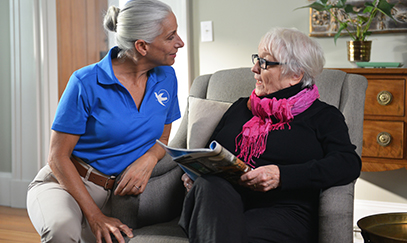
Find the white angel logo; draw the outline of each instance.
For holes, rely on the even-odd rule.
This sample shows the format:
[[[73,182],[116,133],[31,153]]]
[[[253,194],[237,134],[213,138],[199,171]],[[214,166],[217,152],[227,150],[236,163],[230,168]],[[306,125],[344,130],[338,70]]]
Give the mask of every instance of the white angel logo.
[[[165,103],[167,103],[169,98],[169,92],[163,89],[161,90],[157,93],[158,92],[154,92],[155,96],[157,100],[161,105],[165,106]]]

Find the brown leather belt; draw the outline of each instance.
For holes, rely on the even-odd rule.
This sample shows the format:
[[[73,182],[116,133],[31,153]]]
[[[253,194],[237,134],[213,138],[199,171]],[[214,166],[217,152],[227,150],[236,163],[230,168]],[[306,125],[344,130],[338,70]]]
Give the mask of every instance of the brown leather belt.
[[[114,176],[104,176],[97,173],[93,172],[91,167],[87,168],[83,165],[73,156],[71,156],[71,160],[72,162],[75,166],[80,176],[87,179],[88,180],[102,187],[107,190],[111,190],[114,186],[115,178]]]

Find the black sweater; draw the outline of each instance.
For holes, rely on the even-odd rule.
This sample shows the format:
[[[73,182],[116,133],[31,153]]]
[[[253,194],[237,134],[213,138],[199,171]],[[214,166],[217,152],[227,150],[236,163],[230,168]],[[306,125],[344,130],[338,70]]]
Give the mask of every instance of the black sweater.
[[[360,175],[361,165],[360,157],[355,153],[355,147],[350,141],[348,130],[344,117],[338,109],[317,99],[307,110],[296,116],[290,124],[291,129],[286,125],[284,130],[271,131],[268,136],[266,151],[258,158],[253,158],[256,167],[273,164],[278,165],[280,172],[280,188],[264,193],[252,193],[256,204],[262,206],[280,204],[294,204],[314,213],[317,208],[320,190],[334,186],[349,184]],[[242,131],[242,126],[253,117],[252,112],[247,107],[248,98],[239,98],[228,110],[222,118],[209,141],[216,140],[235,155],[240,153],[236,149],[235,137]],[[268,98],[276,97],[277,99],[288,98],[296,94],[302,89],[300,84],[269,94]]]

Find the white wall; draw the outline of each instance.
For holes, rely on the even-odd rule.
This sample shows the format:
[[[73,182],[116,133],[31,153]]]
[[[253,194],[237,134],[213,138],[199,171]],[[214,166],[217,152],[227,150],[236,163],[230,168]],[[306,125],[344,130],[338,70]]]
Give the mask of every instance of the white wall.
[[[170,6],[171,6],[172,10],[176,16],[178,24],[178,33],[181,38],[184,42],[184,47],[178,50],[177,56],[173,67],[176,73],[178,81],[178,94],[179,104],[181,112],[182,117],[186,108],[187,103],[187,99],[189,92],[189,83],[191,82],[190,63],[189,24],[188,18],[189,18],[188,10],[189,8],[189,0],[161,0]],[[178,119],[177,121],[173,122],[172,127],[170,138],[171,139],[173,138],[177,131],[182,119]]]
[[[292,0],[288,1],[276,0],[258,0],[254,1],[242,0],[196,0],[192,1],[193,17],[193,34],[194,56],[196,64],[195,69],[195,76],[199,74],[211,73],[217,70],[221,69],[245,66],[251,66],[251,60],[250,58],[252,53],[257,53],[257,46],[259,41],[263,34],[273,27],[294,27],[305,33],[309,33],[309,10],[305,9],[293,10],[296,8],[308,4],[308,0]],[[407,33],[400,33],[398,34],[390,34],[372,35],[373,44],[371,61],[403,62],[407,64]],[[333,68],[346,68],[353,66],[347,61],[346,44],[347,37],[341,37],[335,46],[333,38],[322,37],[316,39],[322,46],[325,52],[326,61],[326,67]],[[214,38],[214,42],[209,42],[201,43],[199,39],[199,21],[213,20]]]
[[[10,61],[11,57],[10,46],[10,28],[4,28],[1,35],[0,42],[0,56],[2,57],[0,60],[0,76],[1,74],[0,83],[0,125],[0,172],[11,173],[11,104],[11,65]],[[0,23],[4,23],[4,26],[9,26],[10,20],[9,5],[9,1],[0,1]]]
[[[10,65],[10,75],[9,79],[3,79],[6,75],[2,76],[2,82],[9,82],[11,101],[10,107],[11,115],[6,115],[11,121],[11,172],[0,172],[0,205],[4,205],[16,207],[25,207],[27,187],[38,171],[46,162],[49,140],[50,126],[57,103],[57,79],[56,72],[57,68],[56,47],[56,15],[55,0],[8,0],[10,23],[9,28],[10,56],[8,60]]]
[[[294,27],[306,33],[309,29],[309,19],[308,10],[304,9],[293,11],[297,7],[308,4],[308,0],[292,0],[288,1],[278,0],[258,0],[254,2],[249,0],[186,0],[189,10],[187,18],[190,26],[191,38],[189,44],[192,58],[188,61],[192,68],[192,79],[201,74],[211,73],[217,70],[228,68],[247,66],[251,65],[250,56],[257,51],[257,45],[261,37],[266,31],[274,26],[289,27]],[[404,32],[399,34],[392,34],[371,36],[373,40],[377,40],[373,45],[372,61],[379,61],[406,62],[407,58],[407,36]],[[317,38],[324,49],[327,61],[326,67],[339,67],[343,68],[352,67],[347,61],[345,46],[346,37],[341,37],[336,47],[332,38]],[[200,21],[212,20],[214,24],[214,42],[200,43]],[[109,5],[119,5],[119,0],[109,0]]]

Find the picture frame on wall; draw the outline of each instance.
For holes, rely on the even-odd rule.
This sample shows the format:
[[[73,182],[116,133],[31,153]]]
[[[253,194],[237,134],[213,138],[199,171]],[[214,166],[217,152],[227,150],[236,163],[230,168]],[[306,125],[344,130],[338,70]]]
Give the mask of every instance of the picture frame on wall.
[[[381,13],[378,13],[378,18],[374,19],[369,30],[374,34],[393,33],[398,33],[407,32],[407,0],[388,0],[389,3],[395,4],[392,14],[395,20],[395,21],[389,18]],[[335,19],[329,12],[325,11],[320,12],[310,8],[310,36],[315,37],[328,37],[333,36],[337,33],[338,27],[337,21]],[[347,4],[351,4],[357,8],[362,8],[366,2],[372,2],[372,0],[347,0]],[[344,31],[341,33],[346,34],[346,32]]]

